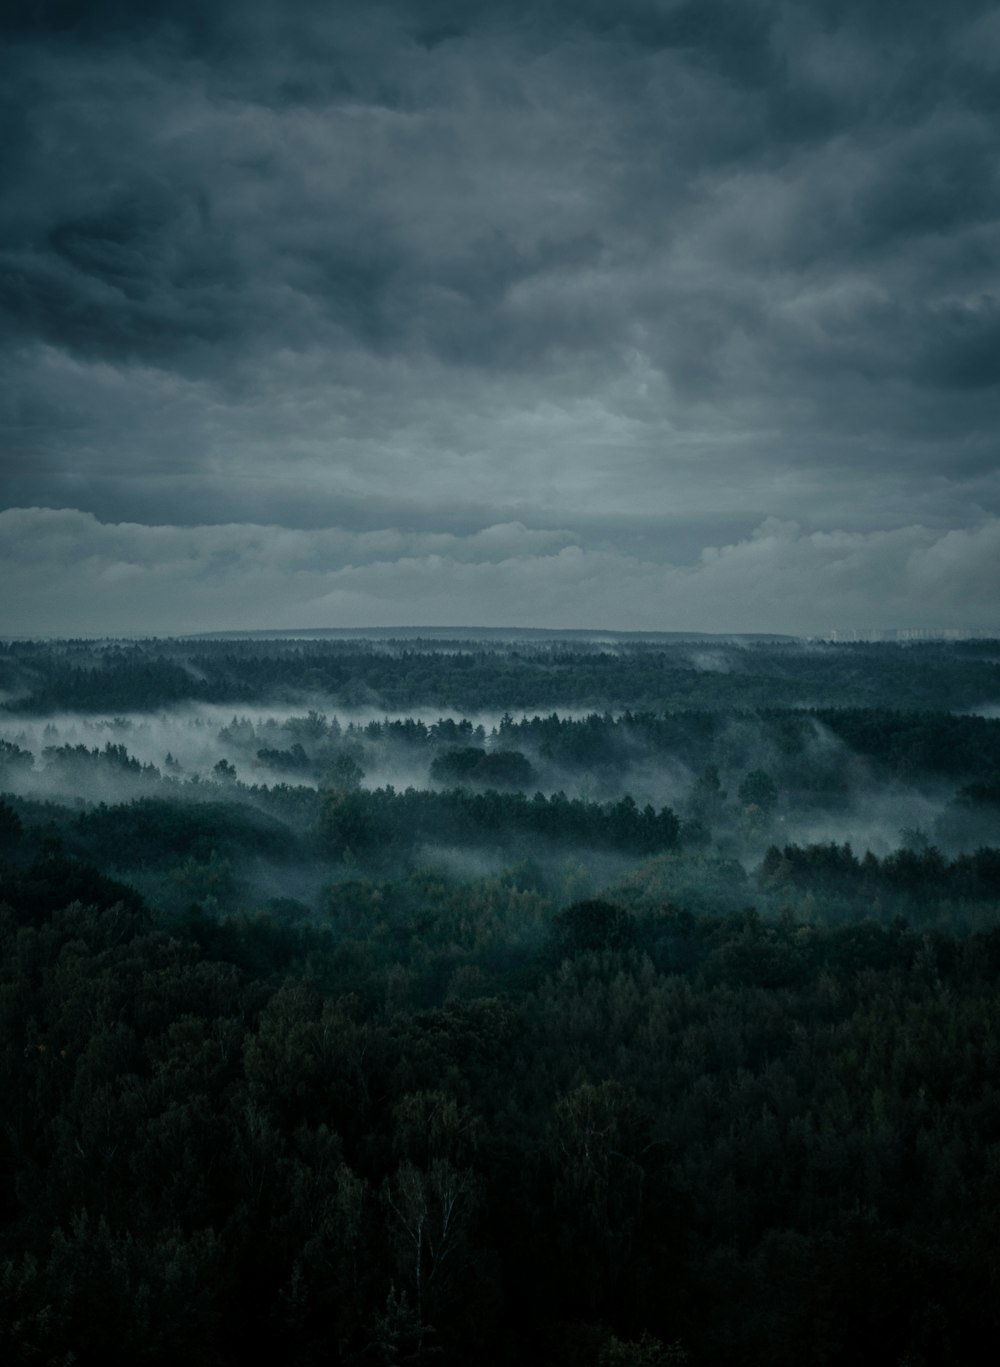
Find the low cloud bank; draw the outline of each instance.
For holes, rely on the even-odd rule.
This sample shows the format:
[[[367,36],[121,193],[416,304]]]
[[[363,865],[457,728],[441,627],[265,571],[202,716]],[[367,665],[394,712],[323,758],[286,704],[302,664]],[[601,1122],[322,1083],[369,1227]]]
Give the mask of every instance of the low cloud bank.
[[[1000,557],[1000,518],[986,518],[973,528],[944,530],[918,525],[883,531],[806,531],[794,522],[767,518],[748,538],[703,549],[695,563],[664,563],[660,546],[654,558],[587,541],[564,528],[532,529],[519,522],[498,523],[466,535],[393,530],[299,529],[244,523],[180,527],[105,522],[76,509],[16,508],[0,512],[0,568],[7,591],[0,628],[6,635],[167,633],[298,626],[375,626],[437,624],[609,627],[640,630],[771,631],[815,635],[837,627],[996,628],[994,584]]]

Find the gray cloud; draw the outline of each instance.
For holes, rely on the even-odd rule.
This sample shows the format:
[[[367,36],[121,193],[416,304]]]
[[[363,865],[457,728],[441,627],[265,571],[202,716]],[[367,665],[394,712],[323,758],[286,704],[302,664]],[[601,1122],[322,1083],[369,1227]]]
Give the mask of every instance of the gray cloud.
[[[0,198],[2,505],[80,509],[107,524],[232,525],[466,538],[503,523],[573,540],[547,557],[521,542],[502,576],[448,551],[416,580],[448,616],[442,574],[454,572],[454,618],[514,621],[523,605],[515,564],[575,569],[597,607],[587,569],[606,557],[611,578],[644,592],[646,566],[688,567],[707,584],[703,546],[759,546],[753,531],[771,516],[798,524],[799,536],[972,536],[999,514],[1000,258],[1000,29],[988,4],[739,3],[539,4],[237,5],[64,3],[35,6],[9,22],[3,105],[5,176]],[[354,569],[380,590],[353,589],[344,611],[368,605],[379,621],[392,575],[364,557]],[[872,579],[863,592],[837,576],[852,612],[868,621],[882,610]],[[550,612],[575,614],[573,593],[551,590]],[[175,581],[166,575],[158,615],[168,621]]]
[[[610,547],[587,547],[565,529],[532,530],[519,523],[499,524],[466,536],[438,533],[358,532],[336,527],[307,531],[255,524],[182,527],[100,523],[89,513],[17,508],[0,514],[0,569],[9,593],[10,630],[14,633],[59,632],[69,620],[81,634],[158,633],[328,625],[472,624],[510,626],[513,609],[521,626],[608,626],[629,630],[697,630],[706,619],[723,632],[755,630],[809,634],[844,625],[976,628],[993,606],[992,572],[1000,554],[1000,518],[967,530],[934,531],[920,526],[868,533],[805,533],[797,524],[769,518],[744,540],[706,549],[692,566]]]

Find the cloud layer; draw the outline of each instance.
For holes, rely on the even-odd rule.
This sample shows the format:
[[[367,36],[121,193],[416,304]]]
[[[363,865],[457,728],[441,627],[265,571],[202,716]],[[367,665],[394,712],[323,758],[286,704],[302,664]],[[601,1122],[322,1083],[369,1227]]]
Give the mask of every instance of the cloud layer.
[[[18,508],[0,514],[0,573],[8,590],[12,634],[63,632],[69,622],[77,634],[160,633],[313,626],[480,625],[699,631],[707,620],[720,632],[768,631],[811,635],[815,620],[830,626],[978,626],[980,585],[990,580],[1000,552],[1000,518],[968,531],[933,531],[921,526],[871,533],[807,533],[794,523],[769,519],[745,540],[704,550],[696,565],[668,564],[614,550],[585,549],[566,531],[538,531],[518,523],[498,524],[465,537],[449,533],[354,532],[342,528],[301,530],[251,524],[182,527],[100,523],[91,513]]]
[[[666,589],[705,618],[684,628],[733,630],[725,595],[705,586],[776,563],[831,567],[786,612],[805,630],[948,615],[948,623],[993,626],[998,561],[983,560],[1000,508],[1000,26],[990,5],[730,2],[591,3],[155,4],[138,12],[113,0],[59,1],[8,22],[2,108],[6,171],[0,198],[2,507],[74,509],[100,520],[76,524],[80,539],[133,536],[171,556],[190,528],[192,573],[215,574],[207,544],[244,575],[204,585],[208,599],[237,626],[257,617],[255,545],[279,547],[282,528],[334,557],[296,578],[295,609],[372,621],[506,621],[546,611],[546,625],[617,624],[617,585],[646,596],[622,625],[671,625],[652,606]],[[191,612],[170,558],[157,570],[139,551],[152,627]],[[73,629],[71,563],[30,594],[39,630]],[[97,577],[89,620],[125,630],[132,590]],[[746,629],[778,629],[764,589],[740,600]],[[505,558],[484,555],[477,537],[518,525]],[[381,535],[384,555],[342,547]],[[32,630],[23,606],[0,629]]]

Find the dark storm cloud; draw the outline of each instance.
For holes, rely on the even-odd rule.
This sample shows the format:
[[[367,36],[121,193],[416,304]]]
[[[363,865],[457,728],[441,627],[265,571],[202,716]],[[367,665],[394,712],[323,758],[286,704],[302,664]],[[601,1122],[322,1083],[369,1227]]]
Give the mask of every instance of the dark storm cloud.
[[[722,370],[714,354],[735,330],[767,327],[771,297],[744,298],[727,275],[746,266],[824,272],[937,235],[997,220],[996,130],[957,116],[954,85],[940,89],[942,67],[910,35],[933,47],[942,31],[941,6],[910,7],[890,49],[884,21],[847,4],[808,7],[808,27],[776,5],[700,3],[616,6],[403,5],[365,10],[319,5],[182,6],[49,5],[28,25],[12,90],[23,144],[20,195],[37,213],[15,212],[6,239],[5,303],[14,327],[76,352],[205,366],[207,356],[235,344],[350,340],[374,350],[426,346],[450,361],[514,368],[534,365],[554,350],[602,351],[627,343],[637,323],[660,334],[661,357],[682,389]],[[683,226],[726,213],[724,177],[757,175],[761,197],[790,193],[784,221],[768,224],[768,242],[743,241],[740,226],[717,244],[718,287],[688,289],[662,259]],[[311,115],[350,111],[330,126],[331,157],[348,165],[322,167],[308,126]],[[489,177],[474,175],[478,158],[517,175],[502,206],[490,202]],[[575,285],[538,306],[511,307],[512,293],[535,282]],[[588,297],[587,281],[603,267],[625,297]],[[384,115],[381,127],[350,128],[358,100]],[[548,204],[553,193],[579,197],[578,218]],[[635,253],[660,284],[631,279]],[[436,223],[428,203],[437,193],[453,216]],[[815,145],[826,153],[822,182],[808,164]],[[537,147],[510,145],[538,122]],[[922,382],[931,380],[920,348],[910,354]],[[864,155],[866,126],[884,146]],[[858,114],[856,92],[868,85],[866,110]],[[905,137],[891,137],[902,111]],[[700,356],[685,368],[679,349]],[[857,23],[846,37],[831,25]],[[636,317],[636,286],[647,302]],[[947,103],[938,128],[936,96]]]
[[[583,554],[654,567],[672,559],[703,570],[702,547],[747,547],[755,565],[788,554],[789,538],[750,533],[774,513],[806,530],[867,537],[920,526],[974,533],[1000,511],[997,445],[1000,372],[1000,22],[987,4],[697,1],[574,3],[215,4],[51,1],[7,19],[0,230],[5,506],[82,508],[107,523],[379,529],[470,537],[495,524],[574,533]],[[120,543],[141,564],[153,542]],[[561,559],[558,584],[572,583],[572,559]]]

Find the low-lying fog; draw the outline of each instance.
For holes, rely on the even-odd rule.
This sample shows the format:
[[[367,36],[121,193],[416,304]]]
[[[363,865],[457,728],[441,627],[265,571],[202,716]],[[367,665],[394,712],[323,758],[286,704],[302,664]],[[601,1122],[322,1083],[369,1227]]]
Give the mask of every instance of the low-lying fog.
[[[690,831],[701,825],[704,838],[750,867],[770,844],[835,842],[882,855],[904,843],[938,842],[953,851],[984,843],[982,825],[970,826],[967,840],[953,817],[957,785],[924,776],[905,782],[887,776],[812,718],[792,759],[769,728],[752,717],[733,717],[712,740],[713,779],[700,760],[697,740],[683,754],[649,746],[609,717],[595,718],[593,752],[582,749],[586,728],[571,729],[562,750],[539,740],[530,720],[486,712],[470,716],[437,709],[416,709],[394,716],[372,709],[297,712],[275,705],[240,714],[222,705],[187,705],[174,710],[103,717],[62,714],[43,717],[7,714],[0,721],[0,791],[72,804],[128,801],[145,795],[252,801],[262,787],[438,789],[460,785],[454,767],[463,756],[517,754],[523,780],[497,785],[604,802],[630,795],[639,806],[672,807]],[[588,714],[577,708],[558,712],[560,721],[584,721]],[[486,768],[471,786],[495,786]],[[446,764],[432,776],[432,764],[442,755]]]
[[[321,777],[293,765],[282,770],[280,762],[264,763],[256,756],[259,749],[285,750],[309,736],[310,717],[314,717],[346,743],[363,744],[361,733],[369,724],[410,720],[430,728],[442,721],[467,722],[488,737],[500,724],[504,714],[493,711],[464,716],[445,709],[410,709],[394,716],[371,708],[343,709],[329,715],[316,708],[307,713],[284,706],[256,708],[249,712],[235,712],[230,705],[189,704],[155,713],[129,712],[106,717],[65,713],[42,717],[12,713],[0,716],[0,739],[32,753],[34,767],[9,770],[0,786],[25,796],[52,797],[65,794],[65,783],[58,775],[58,748],[82,746],[91,751],[121,744],[140,765],[155,768],[163,779],[211,779],[220,759],[233,766],[237,780],[246,784],[285,782],[311,787],[321,786]],[[390,760],[367,743],[368,764],[360,783],[365,787],[429,787],[427,757],[408,763],[398,753]],[[132,795],[127,771],[94,783],[109,794],[103,800]],[[571,719],[587,715],[582,709],[567,709],[558,715]]]

